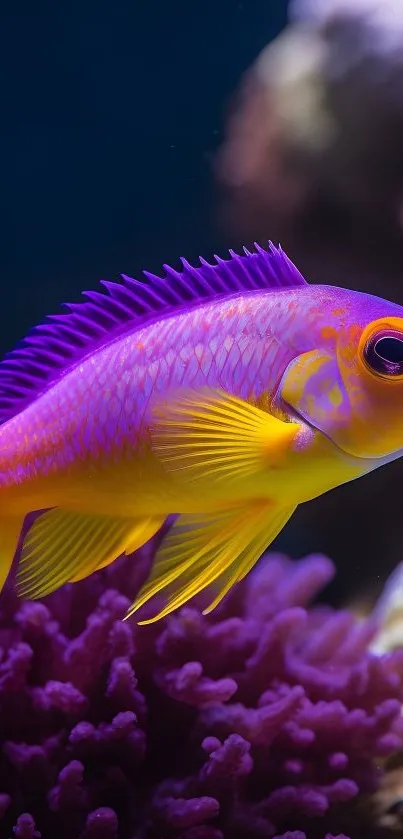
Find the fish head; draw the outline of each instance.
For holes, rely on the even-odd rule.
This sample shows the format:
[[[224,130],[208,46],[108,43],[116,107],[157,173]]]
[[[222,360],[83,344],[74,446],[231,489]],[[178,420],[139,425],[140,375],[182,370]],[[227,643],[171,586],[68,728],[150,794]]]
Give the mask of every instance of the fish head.
[[[403,307],[365,294],[350,293],[352,302],[344,308],[337,323],[333,319],[331,328],[327,325],[319,328],[316,334],[316,347],[297,356],[288,366],[283,376],[280,387],[282,401],[313,427],[322,433],[347,454],[357,457],[370,459],[387,458],[403,449]]]

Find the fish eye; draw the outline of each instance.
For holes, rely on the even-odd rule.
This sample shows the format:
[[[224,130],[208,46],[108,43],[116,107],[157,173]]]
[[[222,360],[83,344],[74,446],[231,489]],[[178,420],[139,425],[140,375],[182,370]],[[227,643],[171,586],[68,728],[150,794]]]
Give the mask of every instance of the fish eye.
[[[365,344],[363,353],[366,364],[375,374],[391,377],[395,377],[403,375],[403,333],[391,330],[384,330],[386,331],[376,333],[369,338]]]

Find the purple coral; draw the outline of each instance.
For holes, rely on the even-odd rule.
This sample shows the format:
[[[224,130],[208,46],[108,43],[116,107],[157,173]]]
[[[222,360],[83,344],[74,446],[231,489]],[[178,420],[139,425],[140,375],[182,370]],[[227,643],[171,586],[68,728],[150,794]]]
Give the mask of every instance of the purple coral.
[[[360,623],[349,613],[309,604],[335,573],[331,562],[318,555],[296,563],[273,554],[207,618],[189,606],[160,624],[144,627],[120,621],[144,571],[144,554],[122,560],[89,580],[65,588],[42,603],[18,603],[10,590],[3,598],[0,619],[0,837],[19,839],[135,839],[244,839],[343,838],[350,807],[359,794],[372,792],[380,781],[382,760],[402,744],[403,655],[398,652],[380,658],[367,650],[375,628],[371,621]]]

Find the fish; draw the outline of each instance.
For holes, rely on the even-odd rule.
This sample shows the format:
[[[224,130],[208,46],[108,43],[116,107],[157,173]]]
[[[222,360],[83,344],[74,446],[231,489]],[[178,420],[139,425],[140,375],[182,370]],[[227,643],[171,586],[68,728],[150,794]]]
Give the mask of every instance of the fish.
[[[182,258],[180,271],[165,264],[163,277],[146,272],[141,280],[122,275],[119,282],[104,281],[102,289],[83,292],[85,299],[37,325],[0,363],[0,589],[8,578],[19,541],[16,585],[19,596],[35,600],[106,567],[122,554],[132,554],[156,535],[171,516],[175,519],[156,551],[150,574],[124,617],[129,618],[148,604],[143,624],[164,618],[201,592],[210,599],[203,613],[208,614],[250,571],[289,520],[297,506],[400,457],[403,452],[403,308],[393,302],[345,288],[309,284],[283,250],[271,243],[208,262],[202,258],[196,268]],[[32,525],[23,529],[28,513],[38,513]]]

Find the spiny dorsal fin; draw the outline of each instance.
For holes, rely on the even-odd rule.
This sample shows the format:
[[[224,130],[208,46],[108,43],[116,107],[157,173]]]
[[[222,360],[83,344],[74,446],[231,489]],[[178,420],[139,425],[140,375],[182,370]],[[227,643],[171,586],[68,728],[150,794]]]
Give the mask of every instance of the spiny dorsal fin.
[[[267,251],[255,243],[255,253],[245,249],[242,257],[230,249],[230,259],[224,260],[216,256],[212,265],[200,257],[200,267],[194,267],[182,258],[183,271],[179,272],[164,264],[166,277],[159,277],[144,271],[145,278],[142,282],[123,275],[120,283],[103,281],[106,294],[98,291],[84,291],[85,303],[65,304],[69,313],[48,316],[44,323],[34,328],[14,350],[7,354],[0,364],[0,424],[19,413],[68,369],[93,351],[134,328],[139,328],[152,319],[174,313],[177,309],[195,305],[225,296],[249,291],[288,288],[306,285],[305,280],[280,247],[276,248],[271,242]]]

